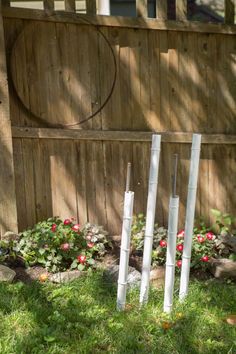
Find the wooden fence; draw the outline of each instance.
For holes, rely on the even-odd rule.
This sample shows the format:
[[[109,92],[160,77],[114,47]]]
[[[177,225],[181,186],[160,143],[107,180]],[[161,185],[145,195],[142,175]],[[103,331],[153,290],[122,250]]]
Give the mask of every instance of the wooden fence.
[[[1,234],[7,229],[20,230],[33,225],[37,221],[53,215],[64,217],[77,216],[82,223],[88,220],[104,225],[112,235],[120,233],[126,169],[127,162],[132,161],[132,188],[135,192],[135,212],[145,212],[146,205],[151,135],[154,131],[162,134],[162,146],[157,205],[157,221],[166,225],[170,190],[170,174],[172,153],[180,154],[180,162],[177,188],[180,196],[180,226],[184,226],[191,138],[193,132],[203,133],[197,205],[197,216],[202,215],[209,220],[211,207],[235,214],[236,210],[236,101],[236,27],[233,22],[231,1],[226,1],[226,24],[187,22],[186,1],[178,1],[177,21],[168,21],[165,6],[158,10],[160,19],[146,19],[146,1],[137,1],[139,18],[112,17],[94,15],[95,7],[89,1],[88,14],[78,15],[74,13],[74,1],[65,1],[67,12],[53,12],[53,2],[44,0],[45,11],[4,7],[0,16],[1,84],[0,121],[1,130],[0,145],[0,212]],[[10,88],[8,97],[7,82]]]

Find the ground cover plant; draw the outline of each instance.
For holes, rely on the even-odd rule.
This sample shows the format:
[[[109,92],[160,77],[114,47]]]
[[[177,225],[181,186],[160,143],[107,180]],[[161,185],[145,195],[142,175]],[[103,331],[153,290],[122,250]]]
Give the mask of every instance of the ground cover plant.
[[[172,317],[162,315],[163,299],[163,290],[151,289],[150,294],[150,300],[147,306],[140,311],[138,305],[139,289],[135,289],[128,294],[127,309],[123,314],[116,311],[116,285],[105,282],[102,272],[97,270],[86,277],[80,278],[68,284],[60,285],[36,282],[32,284],[24,284],[20,282],[13,284],[0,284],[0,354],[20,353],[29,354],[51,354],[114,353],[197,354],[217,354],[236,353],[236,327],[226,323],[225,319],[228,314],[236,313],[236,306],[235,297],[236,287],[234,283],[219,282],[213,278],[203,282],[192,279],[190,283],[189,295],[185,303],[181,304],[177,302],[178,291],[175,292],[175,305]],[[178,278],[176,288],[178,288]]]
[[[233,227],[235,221],[234,217],[228,214],[224,214],[217,210],[213,209],[212,212],[215,217],[215,221],[213,225],[207,226],[203,220],[201,219],[195,222],[193,233],[191,267],[195,269],[207,270],[211,258],[220,258],[224,257],[234,259],[236,255],[223,241],[224,236],[229,235],[233,238],[236,237]],[[167,238],[167,229],[155,223],[154,230],[152,260],[152,266],[165,265],[166,260]],[[146,220],[144,214],[141,213],[133,217],[132,234],[132,250],[134,254],[141,255],[143,250]],[[176,267],[180,269],[182,262],[182,255],[184,243],[184,238],[185,236],[183,228],[177,234],[176,257]]]
[[[19,239],[15,240],[11,240],[1,241],[0,248],[0,261],[2,262],[17,259],[21,259],[26,266],[31,266],[39,264],[46,268],[48,271],[55,272],[67,270],[67,269],[90,270],[96,266],[96,260],[102,257],[106,253],[109,243],[106,237],[107,233],[102,227],[88,223],[81,225],[75,222],[74,218],[62,220],[56,217],[37,223],[32,229],[26,230],[19,235]]]

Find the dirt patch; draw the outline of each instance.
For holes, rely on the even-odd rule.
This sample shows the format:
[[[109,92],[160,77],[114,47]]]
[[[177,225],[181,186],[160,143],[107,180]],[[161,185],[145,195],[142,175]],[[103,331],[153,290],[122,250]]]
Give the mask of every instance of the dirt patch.
[[[38,266],[34,266],[30,268],[18,267],[14,268],[16,275],[15,280],[17,281],[21,281],[25,283],[30,283],[34,281],[39,280],[40,275],[45,274],[45,273],[48,274],[44,267]]]

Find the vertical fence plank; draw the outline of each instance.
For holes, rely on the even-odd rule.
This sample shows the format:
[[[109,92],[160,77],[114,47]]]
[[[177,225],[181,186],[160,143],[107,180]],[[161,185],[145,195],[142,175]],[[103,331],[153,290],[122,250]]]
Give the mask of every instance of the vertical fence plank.
[[[76,12],[76,4],[75,0],[65,0],[65,11],[72,12]]]
[[[234,24],[235,10],[235,0],[226,0],[224,1],[225,9],[225,18],[224,22],[228,24]]]
[[[53,11],[54,9],[54,0],[43,0],[43,4],[44,10],[49,11]]]
[[[90,15],[92,15],[96,14],[97,11],[96,6],[96,0],[86,0],[86,13]]]
[[[148,17],[148,1],[146,0],[136,0],[136,12],[138,17]]]
[[[9,98],[7,74],[5,45],[4,32],[1,5],[0,3],[0,78],[0,132],[1,130],[0,139],[0,214],[0,234],[2,234],[8,230],[17,231],[17,212],[16,205],[15,182],[13,159],[13,150],[10,115],[9,104]]]
[[[160,20],[166,20],[168,17],[167,12],[168,14],[167,0],[156,0],[156,18],[158,18]]]
[[[10,4],[10,0],[2,0],[1,2],[3,7],[10,7],[11,5]]]
[[[176,1],[176,20],[182,21],[187,20],[187,0],[180,0]]]

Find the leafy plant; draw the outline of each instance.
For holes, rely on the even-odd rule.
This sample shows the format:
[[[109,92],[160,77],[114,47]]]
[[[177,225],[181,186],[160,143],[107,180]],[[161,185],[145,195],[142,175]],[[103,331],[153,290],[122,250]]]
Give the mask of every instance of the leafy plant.
[[[212,232],[213,227],[208,227],[202,219],[199,219],[194,229],[192,244],[192,248],[191,267],[196,269],[201,268],[205,269],[208,265],[210,260],[212,257],[216,258],[225,255],[229,256],[232,253],[222,239],[222,235]],[[164,265],[166,261],[167,237],[167,231],[164,227],[160,227],[155,223],[153,241],[152,262],[152,266],[160,265]],[[146,220],[144,214],[139,214],[133,218],[132,233],[132,248],[135,253],[142,253],[144,242]],[[177,268],[181,268],[181,261],[184,243],[184,230],[180,230],[177,235],[176,252],[176,264]],[[229,216],[218,214],[219,217],[217,225],[221,228],[221,233],[224,226],[224,231],[226,231],[226,223],[229,223]]]
[[[236,234],[236,230],[233,230],[233,227],[236,221],[236,217],[232,216],[232,215],[227,213],[223,213],[216,209],[211,209],[211,211],[213,215],[215,218],[215,222],[212,226],[213,229],[216,233],[221,234],[233,233]]]
[[[106,238],[106,232],[101,228],[95,225],[86,224],[82,227],[74,222],[74,219],[66,219],[63,221],[56,217],[37,223],[32,229],[24,231],[20,235],[20,240],[16,242],[14,248],[13,248],[17,255],[22,257],[27,265],[31,266],[36,264],[40,264],[50,271],[55,272],[70,269],[75,269],[82,270],[95,267],[95,259],[104,255],[106,251],[106,246],[108,242]]]

